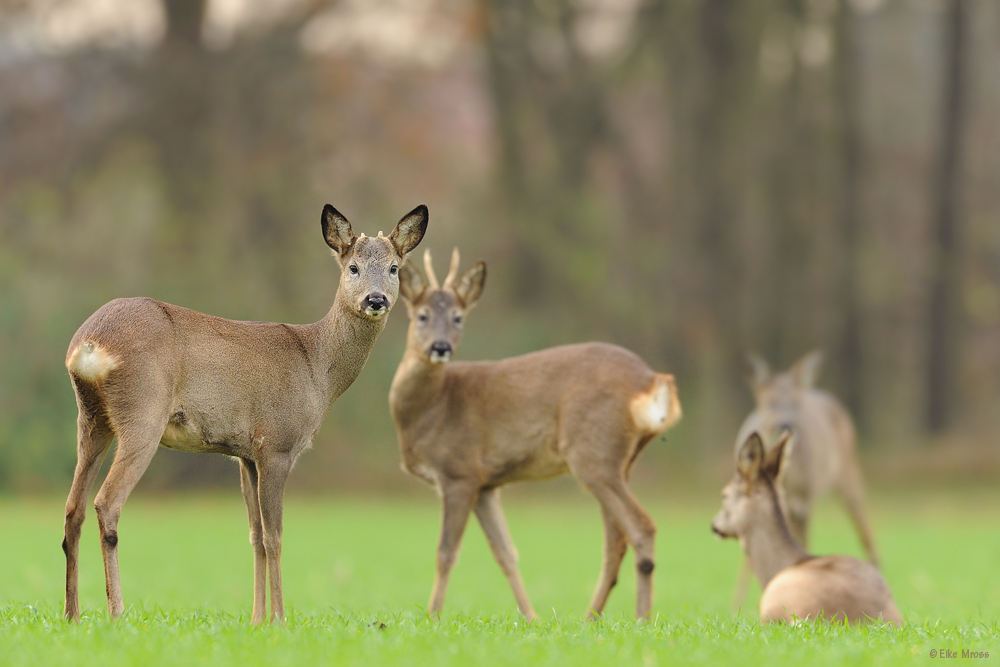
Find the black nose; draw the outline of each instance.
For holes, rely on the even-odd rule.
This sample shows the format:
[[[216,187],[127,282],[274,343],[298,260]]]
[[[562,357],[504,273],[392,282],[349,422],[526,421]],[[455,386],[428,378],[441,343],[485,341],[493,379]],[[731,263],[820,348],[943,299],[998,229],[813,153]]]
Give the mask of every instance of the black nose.
[[[364,301],[364,305],[366,309],[371,308],[372,310],[379,311],[387,308],[388,302],[384,295],[376,293],[377,294],[371,294],[366,297]]]
[[[449,343],[442,341],[437,341],[432,344],[430,348],[430,352],[442,355],[446,355],[452,353],[452,347]]]

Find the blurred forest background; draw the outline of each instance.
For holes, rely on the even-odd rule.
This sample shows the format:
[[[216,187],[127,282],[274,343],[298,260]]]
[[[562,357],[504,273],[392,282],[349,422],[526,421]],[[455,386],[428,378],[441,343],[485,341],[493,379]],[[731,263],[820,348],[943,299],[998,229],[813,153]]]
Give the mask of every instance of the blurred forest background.
[[[340,275],[320,235],[319,214],[327,201],[345,213],[358,233],[386,230],[418,203],[428,203],[432,218],[424,244],[444,263],[453,244],[491,267],[485,296],[469,321],[459,359],[496,358],[568,342],[601,338],[636,350],[656,369],[676,373],[686,414],[681,426],[645,454],[638,475],[652,485],[700,472],[724,479],[738,423],[752,406],[744,354],[756,350],[783,368],[814,347],[827,352],[820,384],[843,398],[857,418],[872,487],[893,476],[1000,477],[1000,4],[987,0],[9,0],[0,3],[0,491],[64,493],[75,462],[75,405],[63,358],[75,329],[100,305],[117,296],[145,295],[234,319],[311,322],[326,314]],[[337,491],[400,488],[402,480],[386,395],[405,340],[406,312],[399,306],[359,380],[339,401],[291,480],[293,488]],[[160,451],[143,483],[146,488],[236,485],[236,467],[224,458]]]

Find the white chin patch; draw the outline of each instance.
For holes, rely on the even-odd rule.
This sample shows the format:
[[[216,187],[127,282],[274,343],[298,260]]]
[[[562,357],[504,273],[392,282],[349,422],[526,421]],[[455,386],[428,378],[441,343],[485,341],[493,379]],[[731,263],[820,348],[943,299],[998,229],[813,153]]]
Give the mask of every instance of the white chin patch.
[[[430,357],[430,361],[433,363],[446,363],[450,360],[451,352],[442,353],[436,352],[431,352]]]
[[[376,319],[383,317],[388,313],[388,309],[384,308],[379,310],[376,310],[370,307],[367,307],[364,312],[370,317]]]

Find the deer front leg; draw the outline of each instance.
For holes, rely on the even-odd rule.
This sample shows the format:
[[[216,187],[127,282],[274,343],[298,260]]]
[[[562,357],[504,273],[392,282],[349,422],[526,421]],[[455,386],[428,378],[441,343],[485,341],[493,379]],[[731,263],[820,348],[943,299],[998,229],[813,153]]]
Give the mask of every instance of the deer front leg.
[[[809,500],[797,497],[787,499],[787,517],[790,530],[796,541],[804,548],[808,549],[808,536],[809,520],[811,508]]]
[[[518,554],[510,536],[500,502],[499,489],[492,488],[481,491],[476,502],[475,511],[495,557],[510,585],[520,611],[529,621],[534,620],[536,616],[527,594],[517,566]]]
[[[864,495],[864,487],[860,470],[856,460],[845,466],[847,469],[838,482],[837,490],[861,539],[864,548],[870,562],[877,567],[879,566],[879,558],[865,508]]]
[[[281,554],[283,495],[287,477],[291,467],[290,455],[281,454],[257,462],[258,474],[258,492],[263,532],[263,544],[266,558],[267,576],[270,585],[271,607],[271,621],[283,622],[284,614],[280,560]]]
[[[731,604],[731,610],[735,613],[741,609],[746,599],[749,588],[750,580],[752,573],[747,556],[743,553],[740,566],[737,583]]]
[[[602,571],[589,608],[588,615],[588,620],[594,620],[602,613],[612,589],[617,583],[617,579],[621,564],[627,549],[627,543],[626,536],[619,523],[606,507],[602,505],[601,508],[605,531],[604,557]]]
[[[78,582],[78,566],[79,544],[82,526],[85,518],[87,498],[114,434],[104,426],[96,429],[82,414],[78,429],[78,460],[71,489],[66,503],[63,548],[66,558],[66,584],[64,613],[66,620],[79,620]]]
[[[256,464],[252,461],[240,458],[241,488],[247,508],[250,530],[250,541],[254,554],[254,583],[253,604],[251,622],[255,625],[262,623],[266,612],[266,589],[267,569],[266,552],[264,547],[261,509],[258,494],[258,485],[259,481]]]
[[[119,433],[119,442],[114,461],[104,482],[95,500],[96,513],[98,518],[105,571],[109,614],[114,618],[118,617],[124,609],[120,580],[118,557],[118,537],[117,526],[123,505],[153,458],[166,425],[166,418],[160,421],[142,426],[133,425]]]
[[[429,604],[429,613],[439,616],[442,610],[446,590],[451,570],[456,560],[462,537],[474,501],[478,493],[478,488],[465,483],[451,482],[442,485],[442,503],[443,507],[442,528],[437,555],[437,563],[435,579]]]

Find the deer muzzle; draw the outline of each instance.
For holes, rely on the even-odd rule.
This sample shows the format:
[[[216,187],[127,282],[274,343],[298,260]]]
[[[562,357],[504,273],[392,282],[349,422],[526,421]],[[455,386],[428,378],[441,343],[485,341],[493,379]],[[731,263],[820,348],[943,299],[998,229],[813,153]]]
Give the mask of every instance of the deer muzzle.
[[[365,297],[362,303],[362,307],[368,316],[376,318],[384,316],[388,311],[389,302],[386,296],[380,293],[372,293]]]
[[[733,536],[725,532],[719,528],[713,523],[711,527],[712,532],[720,539],[727,539]]]
[[[453,350],[451,344],[444,341],[435,341],[430,347],[430,360],[434,363],[445,363],[449,361]]]

